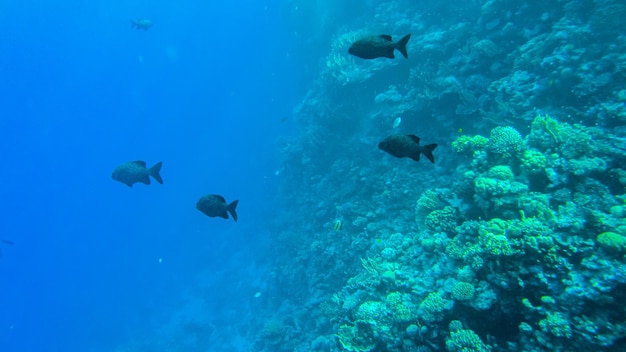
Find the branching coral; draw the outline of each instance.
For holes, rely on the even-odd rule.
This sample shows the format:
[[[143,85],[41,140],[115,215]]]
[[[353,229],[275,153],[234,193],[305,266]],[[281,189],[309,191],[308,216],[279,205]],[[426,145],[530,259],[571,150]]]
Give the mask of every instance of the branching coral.
[[[450,336],[446,341],[446,350],[450,352],[487,352],[491,350],[480,338],[474,331],[465,329],[460,329],[462,330],[451,331]]]

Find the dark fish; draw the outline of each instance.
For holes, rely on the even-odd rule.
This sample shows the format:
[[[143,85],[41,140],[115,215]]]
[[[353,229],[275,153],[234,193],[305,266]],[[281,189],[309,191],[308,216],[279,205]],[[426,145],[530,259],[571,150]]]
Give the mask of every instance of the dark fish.
[[[391,58],[391,59],[395,58],[394,51],[395,49],[399,50],[404,57],[408,58],[406,46],[410,38],[411,34],[407,34],[397,42],[393,42],[391,35],[380,35],[363,38],[352,44],[348,51],[351,54],[363,59],[373,59],[381,57]]]
[[[224,198],[219,195],[211,194],[203,197],[197,202],[196,207],[201,212],[210,217],[220,217],[228,220],[228,213],[230,213],[234,220],[237,221],[238,217],[237,218],[236,208],[238,204],[238,199],[229,204],[227,204]]]
[[[420,161],[420,154],[425,154],[423,155],[434,164],[434,157],[432,153],[437,146],[437,144],[431,144],[423,146],[420,145],[420,138],[414,135],[393,135],[386,138],[379,143],[378,147],[382,150],[398,158],[408,157],[416,161]]]
[[[3,244],[14,245],[15,243],[15,242],[11,240],[2,239],[1,241],[0,239],[0,242],[5,243]]]
[[[134,20],[130,19],[131,24],[131,28],[135,28],[138,30],[146,30],[150,29],[153,25],[153,22],[147,19],[138,19]]]
[[[163,181],[159,173],[162,166],[162,162],[157,163],[149,169],[146,166],[145,161],[135,161],[124,163],[116,167],[112,174],[112,178],[115,180],[125,184],[130,187],[135,183],[140,182],[150,186],[150,176],[154,178],[158,183],[163,184]]]

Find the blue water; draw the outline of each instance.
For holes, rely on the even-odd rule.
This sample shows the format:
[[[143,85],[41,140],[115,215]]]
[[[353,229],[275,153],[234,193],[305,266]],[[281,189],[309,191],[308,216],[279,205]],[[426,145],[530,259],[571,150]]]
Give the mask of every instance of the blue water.
[[[224,299],[225,294],[236,307],[239,294],[248,301],[260,284],[260,274],[254,270],[254,254],[264,250],[266,238],[264,227],[272,203],[278,165],[274,145],[276,138],[294,127],[279,121],[290,113],[300,89],[297,53],[292,53],[292,35],[286,30],[280,7],[254,1],[225,2],[77,1],[26,1],[0,3],[0,207],[0,238],[14,241],[15,245],[3,245],[0,263],[0,351],[109,351],[168,322],[175,308],[186,305],[185,292],[211,280],[221,280],[220,292],[206,293]],[[132,189],[110,179],[112,170],[119,163],[143,159],[150,165],[162,160],[164,184],[136,184]],[[196,200],[207,193],[219,193],[229,201],[239,199],[239,222],[206,217],[195,209]],[[156,24],[148,32],[131,29],[130,18],[148,18]],[[222,277],[227,270],[235,270],[237,276],[231,279]]]

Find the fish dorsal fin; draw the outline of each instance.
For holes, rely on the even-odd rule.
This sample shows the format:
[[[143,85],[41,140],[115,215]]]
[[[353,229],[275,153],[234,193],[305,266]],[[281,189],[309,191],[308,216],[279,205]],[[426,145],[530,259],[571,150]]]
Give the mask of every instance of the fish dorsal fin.
[[[417,144],[419,144],[420,140],[421,139],[417,136],[413,135],[408,135],[408,136],[411,140]]]
[[[132,162],[132,163],[136,164],[145,168],[146,166],[146,162],[141,160],[139,160]]]
[[[379,37],[387,41],[391,41],[390,42],[392,41],[392,36],[390,35],[380,35]]]
[[[220,201],[224,203],[226,203],[225,198],[223,196],[219,195],[214,195],[216,199],[217,198]]]

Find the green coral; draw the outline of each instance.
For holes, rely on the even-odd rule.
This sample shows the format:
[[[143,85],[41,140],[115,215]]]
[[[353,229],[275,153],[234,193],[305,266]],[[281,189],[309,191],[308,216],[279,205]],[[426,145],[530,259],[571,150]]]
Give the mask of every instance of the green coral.
[[[564,122],[560,122],[553,118],[547,115],[543,116],[539,115],[533,121],[531,125],[531,132],[528,138],[529,145],[543,151],[553,150],[552,152],[558,151],[567,159],[573,159],[580,158],[589,154],[593,150],[594,141],[587,128],[581,125],[571,125]]]
[[[340,326],[336,335],[335,335],[338,339],[344,350],[352,352],[367,352],[372,350],[376,347],[376,343],[373,334],[371,326],[367,323],[362,321],[357,321],[354,326],[345,324]]]
[[[490,232],[481,232],[479,239],[481,244],[485,249],[487,253],[496,256],[510,256],[515,254],[519,251],[514,250],[511,244],[506,236],[502,234],[494,234]]]
[[[488,173],[488,176],[492,178],[504,181],[509,181],[513,180],[514,176],[513,172],[509,166],[498,165],[491,168]]]
[[[459,301],[463,301],[470,300],[474,297],[475,291],[474,285],[470,283],[464,282],[457,282],[453,287],[452,292],[452,296],[455,300]]]
[[[418,214],[426,214],[431,212],[439,208],[439,204],[440,202],[437,193],[431,190],[427,190],[422,193],[416,204],[416,209]]]
[[[547,165],[547,160],[545,156],[541,153],[537,151],[533,150],[525,150],[522,155],[521,160],[522,164],[521,165],[523,169],[527,172],[532,175],[544,173]]]
[[[596,241],[600,246],[604,248],[608,251],[616,253],[626,253],[626,236],[618,233],[612,232],[603,232],[597,236]]]
[[[585,176],[594,173],[604,173],[607,169],[607,163],[603,159],[596,157],[592,158],[584,157],[579,159],[573,159],[569,160],[567,167],[568,171],[575,175],[580,176]]]
[[[404,299],[404,295],[399,292],[392,292],[387,295],[386,300],[387,305],[391,310],[395,321],[403,323],[413,321],[417,319],[417,315],[416,308],[413,303],[408,300]]]
[[[433,211],[427,215],[425,222],[426,226],[430,229],[434,231],[442,231],[448,233],[453,233],[458,221],[456,209],[450,206],[446,206],[443,210],[437,210]]]
[[[420,318],[424,321],[428,323],[432,323],[442,321],[444,316],[445,311],[450,310],[453,305],[453,301],[444,298],[441,293],[437,292],[432,292],[425,298],[419,306],[418,311]]]
[[[446,350],[450,352],[487,352],[491,350],[480,338],[474,331],[466,329],[460,329],[462,330],[452,331],[449,336],[446,340]]]
[[[507,158],[518,155],[523,149],[524,143],[520,133],[512,127],[508,126],[499,126],[491,130],[489,140],[488,149],[489,151],[505,158]]]
[[[366,301],[359,306],[355,315],[357,320],[361,320],[367,322],[379,324],[388,324],[392,322],[392,314],[391,312],[384,303],[376,301]]]
[[[564,122],[561,127],[561,132],[564,137],[562,140],[561,149],[562,156],[568,159],[580,158],[589,154],[592,150],[593,140],[591,136],[587,131],[586,127],[579,125],[571,125]]]
[[[470,154],[476,151],[481,151],[485,149],[489,143],[489,139],[485,137],[479,135],[471,136],[463,135],[452,142],[452,147],[456,152]]]
[[[546,114],[545,116],[540,115],[536,116],[532,123],[532,129],[544,130],[553,138],[555,142],[561,142],[561,138],[560,131],[559,122]]]
[[[572,329],[569,322],[567,318],[564,314],[559,312],[554,313],[548,313],[546,318],[539,321],[539,326],[544,332],[548,332],[557,337],[572,338]]]
[[[528,192],[528,185],[514,181],[505,181],[489,177],[477,177],[474,181],[474,187],[476,193],[474,198],[478,206],[485,210],[492,210],[503,207],[518,208],[520,198]]]

